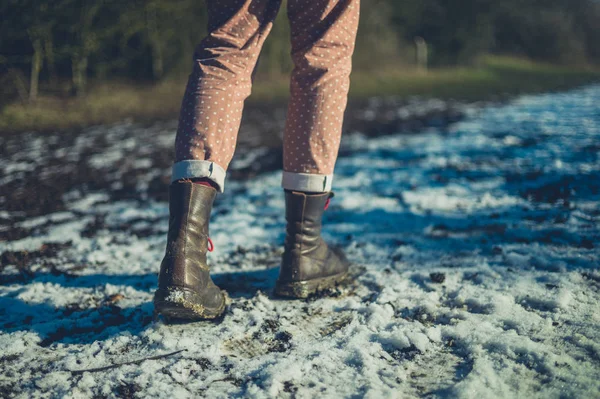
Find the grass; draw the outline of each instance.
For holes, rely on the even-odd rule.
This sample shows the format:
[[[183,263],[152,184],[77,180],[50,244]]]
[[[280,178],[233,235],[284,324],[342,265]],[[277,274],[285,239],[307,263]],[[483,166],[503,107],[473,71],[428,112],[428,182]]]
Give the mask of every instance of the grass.
[[[424,72],[406,68],[386,68],[375,73],[358,71],[353,73],[350,95],[351,101],[373,96],[422,96],[446,99],[451,98],[470,101],[488,99],[517,94],[560,90],[594,82],[600,82],[600,69],[593,67],[574,67],[550,65],[510,57],[486,56],[476,67],[442,68]],[[13,131],[70,129],[131,119],[138,121],[150,121],[177,118],[185,81],[167,80],[152,86],[136,86],[128,84],[103,84],[91,87],[88,95],[82,98],[60,98],[42,95],[35,104],[26,105],[14,102],[0,110],[0,132]],[[288,91],[288,82],[286,78],[270,79],[258,76],[248,103],[279,103],[286,100]]]
[[[600,82],[600,69],[591,67],[580,67],[549,65],[510,57],[488,56],[481,59],[479,67],[470,67],[439,69],[426,72],[415,71],[389,70],[376,75],[356,74],[354,77],[351,97],[362,97],[374,94],[406,96],[415,95],[447,99],[451,98],[463,100],[482,100],[501,96],[560,90],[594,82]],[[361,84],[354,85],[357,79]]]

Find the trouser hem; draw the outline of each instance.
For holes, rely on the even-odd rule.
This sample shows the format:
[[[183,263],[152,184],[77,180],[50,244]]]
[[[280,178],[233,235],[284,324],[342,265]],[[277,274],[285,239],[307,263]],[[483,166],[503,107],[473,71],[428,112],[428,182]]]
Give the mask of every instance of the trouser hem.
[[[218,191],[222,193],[224,190],[224,182],[226,174],[225,170],[220,166],[212,161],[200,160],[186,160],[177,162],[173,165],[172,170],[171,182],[183,179],[206,178],[215,183],[219,187]]]
[[[310,192],[327,192],[331,191],[332,186],[333,174],[327,175],[316,174],[298,173],[288,172],[284,171],[282,177],[282,186],[284,189],[297,191]]]

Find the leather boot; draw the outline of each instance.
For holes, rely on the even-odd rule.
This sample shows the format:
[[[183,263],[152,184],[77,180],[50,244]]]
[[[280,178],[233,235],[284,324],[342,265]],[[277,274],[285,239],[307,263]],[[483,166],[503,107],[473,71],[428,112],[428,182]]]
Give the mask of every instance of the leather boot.
[[[222,314],[225,309],[227,301],[227,294],[216,286],[209,275],[209,268],[207,264],[207,251],[209,247],[209,219],[216,192],[214,188],[188,182],[175,182],[170,185],[169,200],[170,217],[166,253],[161,265],[158,281],[158,288],[154,297],[155,312],[163,315],[168,319],[182,319],[195,320],[215,318]]]
[[[275,291],[279,295],[300,298],[305,298],[317,292],[333,288],[348,281],[349,262],[341,250],[328,247],[321,237],[321,224],[323,214],[333,193],[314,194],[285,190],[287,229],[281,268]]]

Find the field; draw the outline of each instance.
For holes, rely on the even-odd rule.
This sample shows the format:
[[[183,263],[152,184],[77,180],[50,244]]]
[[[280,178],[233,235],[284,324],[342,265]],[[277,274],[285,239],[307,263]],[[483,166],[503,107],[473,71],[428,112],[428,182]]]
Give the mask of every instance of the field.
[[[418,71],[413,68],[401,66],[375,71],[354,73],[352,79],[350,102],[360,109],[369,98],[391,96],[405,98],[417,96],[447,100],[477,101],[484,100],[501,100],[517,94],[560,90],[600,81],[600,72],[597,68],[548,65],[509,57],[488,56],[481,59],[477,66],[433,69],[427,72]],[[92,86],[85,97],[75,98],[60,93],[60,89],[53,88],[54,95],[41,95],[35,104],[13,103],[0,110],[0,132],[45,131],[72,129],[101,124],[113,123],[128,120],[144,123],[177,118],[185,83],[182,79],[168,79],[152,86],[99,82]],[[288,99],[288,77],[257,76],[252,95],[248,100],[247,109],[279,108]]]
[[[595,397],[600,390],[600,284],[598,239],[600,235],[600,86],[592,85],[565,92],[520,96],[497,104],[395,97],[366,98],[351,109],[334,180],[335,197],[325,219],[325,238],[343,248],[354,263],[355,283],[329,297],[318,296],[302,302],[275,298],[271,291],[278,272],[284,228],[279,147],[283,110],[257,107],[248,116],[223,195],[218,197],[210,233],[216,248],[209,259],[217,283],[234,299],[222,321],[169,325],[153,317],[152,297],[165,244],[168,215],[166,198],[175,121],[146,124],[128,122],[55,132],[30,132],[0,136],[1,203],[0,224],[0,396],[7,397],[391,397],[532,398]]]

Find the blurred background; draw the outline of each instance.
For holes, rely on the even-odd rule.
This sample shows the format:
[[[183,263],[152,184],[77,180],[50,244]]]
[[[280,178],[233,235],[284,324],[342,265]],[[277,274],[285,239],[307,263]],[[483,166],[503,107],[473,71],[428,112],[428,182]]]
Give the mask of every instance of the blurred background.
[[[598,397],[600,376],[600,239],[600,0],[363,0],[351,89],[334,181],[335,199],[326,214],[324,236],[340,247],[365,271],[348,296],[288,304],[268,298],[280,264],[285,228],[281,149],[291,66],[285,1],[264,47],[251,96],[246,104],[235,155],[228,169],[225,190],[215,202],[210,228],[216,251],[210,255],[217,283],[234,297],[233,309],[222,323],[169,328],[153,321],[152,297],[168,231],[168,197],[178,112],[196,44],[205,36],[206,17],[204,0],[0,0],[0,370],[0,397],[35,397],[70,392],[81,397],[145,397],[190,390],[189,396],[309,396],[356,389],[354,396],[384,396],[368,389],[386,389],[403,397],[471,397],[478,391],[481,397]],[[142,365],[123,362],[177,349],[194,342],[183,357],[158,358]],[[115,365],[92,375],[80,369],[106,363]],[[320,367],[332,358],[335,368]],[[299,365],[289,372],[290,358]]]
[[[129,118],[140,121],[176,118],[187,75],[191,69],[193,49],[205,34],[206,16],[203,0],[141,0],[129,1],[55,0],[49,1],[3,0],[0,5],[0,131],[42,130],[67,128],[114,122]],[[360,28],[354,62],[351,101],[372,96],[393,95],[401,96],[422,95],[430,97],[478,100],[506,94],[550,90],[577,85],[598,79],[600,58],[600,3],[595,0],[368,0],[363,2]],[[284,99],[287,94],[287,78],[292,67],[289,55],[289,32],[284,1],[279,16],[262,52],[251,103],[268,103]]]

